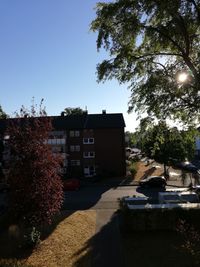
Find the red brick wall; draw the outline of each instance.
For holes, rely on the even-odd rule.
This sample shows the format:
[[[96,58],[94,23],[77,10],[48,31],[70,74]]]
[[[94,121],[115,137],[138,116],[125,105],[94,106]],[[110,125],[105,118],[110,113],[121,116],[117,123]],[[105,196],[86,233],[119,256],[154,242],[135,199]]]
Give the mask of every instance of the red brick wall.
[[[97,165],[100,172],[102,171],[111,175],[117,176],[121,176],[125,174],[125,154],[124,133],[124,129],[95,129],[94,131],[95,145],[94,143],[95,149],[95,159],[96,165]]]

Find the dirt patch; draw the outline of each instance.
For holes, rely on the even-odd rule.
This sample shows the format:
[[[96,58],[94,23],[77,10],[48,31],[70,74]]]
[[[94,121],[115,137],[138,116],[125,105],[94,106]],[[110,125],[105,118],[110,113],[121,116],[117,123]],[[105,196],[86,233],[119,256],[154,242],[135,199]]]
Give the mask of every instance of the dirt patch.
[[[139,181],[144,178],[149,176],[162,175],[163,175],[163,167],[160,165],[157,166],[161,168],[156,168],[157,164],[153,163],[155,164],[150,164],[148,165],[144,162],[137,162],[137,172],[134,178],[135,181]]]

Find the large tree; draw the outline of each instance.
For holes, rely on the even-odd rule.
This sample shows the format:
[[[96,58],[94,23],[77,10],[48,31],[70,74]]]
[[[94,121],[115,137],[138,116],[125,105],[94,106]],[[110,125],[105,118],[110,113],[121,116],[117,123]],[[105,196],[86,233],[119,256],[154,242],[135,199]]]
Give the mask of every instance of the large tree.
[[[108,3],[102,2],[97,4],[96,11],[96,18],[91,25],[92,30],[98,33],[97,42],[97,49],[103,48],[108,51],[108,58],[102,62],[97,66],[98,76],[99,81],[115,78],[121,83],[128,83],[132,92],[129,111],[136,110],[138,113],[145,112],[158,118],[176,118],[187,121],[192,120],[199,116],[200,106],[200,0],[116,0]],[[182,72],[186,72],[187,78],[184,83],[177,79]]]
[[[17,221],[24,219],[28,225],[37,226],[43,223],[50,223],[54,214],[58,212],[61,207],[63,197],[62,182],[59,175],[60,163],[59,157],[53,154],[47,142],[49,133],[52,129],[50,118],[46,116],[45,111],[41,108],[38,115],[33,105],[31,111],[27,111],[23,106],[17,117],[8,121],[7,135],[9,135],[8,145],[9,145],[11,154],[9,171],[8,176],[8,180],[10,185],[11,207],[12,214]]]
[[[190,160],[193,159],[195,150],[195,138],[197,134],[196,130],[191,127],[186,130],[179,130],[175,127],[171,128],[170,129],[164,121],[160,121],[157,125],[152,123],[150,127],[148,127],[146,131],[141,131],[141,139],[142,149],[146,154],[148,156],[156,160],[156,161],[164,164],[165,175],[166,173],[166,165],[170,165],[174,163],[175,160],[177,162],[184,161],[186,158]]]

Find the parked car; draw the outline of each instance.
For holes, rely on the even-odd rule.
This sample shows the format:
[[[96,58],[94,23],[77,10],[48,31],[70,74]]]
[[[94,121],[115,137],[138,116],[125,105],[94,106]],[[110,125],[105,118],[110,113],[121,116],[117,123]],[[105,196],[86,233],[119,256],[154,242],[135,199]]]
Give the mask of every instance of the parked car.
[[[80,186],[80,180],[75,178],[70,179],[64,180],[63,185],[64,191],[70,191],[79,190]]]
[[[171,159],[171,162],[174,168],[177,168],[183,170],[187,172],[194,173],[200,173],[200,169],[196,166],[195,167],[196,163],[195,165],[188,161],[181,161],[181,162],[175,159]]]
[[[154,187],[165,188],[165,187],[167,183],[166,184],[166,179],[162,176],[152,176],[148,177],[140,181],[139,184],[142,187]]]
[[[193,164],[190,162],[186,161],[184,162],[179,162],[174,164],[175,167],[186,171],[189,172],[194,173],[199,171],[199,169]]]
[[[200,196],[200,185],[196,185],[194,186],[193,184],[192,186],[187,189],[190,190],[196,193]]]

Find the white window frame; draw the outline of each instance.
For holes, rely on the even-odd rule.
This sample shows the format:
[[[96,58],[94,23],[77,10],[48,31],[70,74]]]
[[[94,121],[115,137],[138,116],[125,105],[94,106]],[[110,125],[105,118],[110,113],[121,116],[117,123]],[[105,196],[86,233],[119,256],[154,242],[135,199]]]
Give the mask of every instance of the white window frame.
[[[96,169],[94,165],[90,166],[85,166],[84,169],[84,176],[87,177],[92,177],[96,175]],[[91,171],[91,169],[89,168],[93,167],[93,171]]]
[[[71,130],[69,133],[70,137],[74,137],[74,131]]]
[[[80,145],[75,145],[75,150],[76,152],[80,152]]]
[[[74,131],[74,135],[75,137],[79,137],[80,136],[80,132],[81,131],[78,130]]]
[[[83,152],[83,158],[95,158],[95,152],[93,151],[87,151]]]
[[[75,146],[74,145],[70,145],[70,152],[74,152],[75,148]]]
[[[80,135],[80,131],[78,130],[70,130],[69,134],[71,138],[72,137],[79,137]]]
[[[71,166],[80,166],[80,160],[71,160],[70,164],[71,162]]]
[[[92,137],[88,138],[83,138],[83,144],[94,144],[94,138]]]
[[[80,152],[80,145],[70,145],[70,151],[73,152]]]
[[[46,141],[48,142],[44,142],[50,145],[63,145],[67,142],[66,141],[63,137],[62,139],[60,138],[50,138]]]

